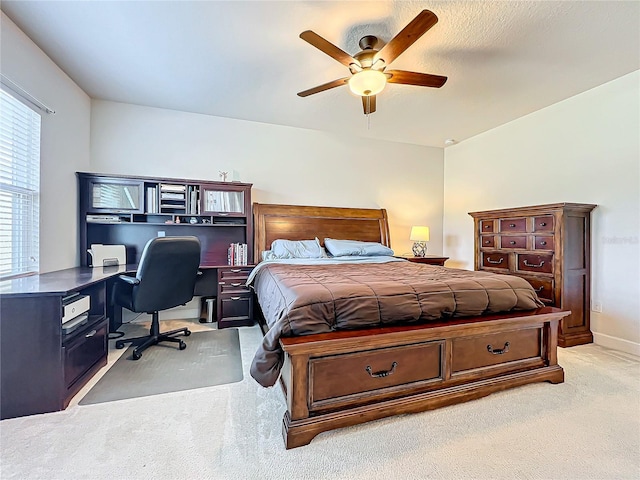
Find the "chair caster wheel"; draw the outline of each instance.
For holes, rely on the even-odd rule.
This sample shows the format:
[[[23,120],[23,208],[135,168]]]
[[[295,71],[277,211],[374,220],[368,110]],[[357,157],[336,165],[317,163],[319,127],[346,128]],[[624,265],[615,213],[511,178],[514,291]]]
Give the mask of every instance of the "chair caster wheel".
[[[124,342],[120,341],[116,341],[115,346],[117,349],[121,349],[124,348]]]
[[[184,336],[190,336],[192,332],[190,330],[186,330],[184,333]]]
[[[181,341],[180,340],[179,346],[179,350],[182,350],[186,349],[187,346],[185,342]]]
[[[136,351],[138,350],[134,350],[132,353],[132,359],[134,360],[138,360],[142,357],[142,353],[138,352]]]

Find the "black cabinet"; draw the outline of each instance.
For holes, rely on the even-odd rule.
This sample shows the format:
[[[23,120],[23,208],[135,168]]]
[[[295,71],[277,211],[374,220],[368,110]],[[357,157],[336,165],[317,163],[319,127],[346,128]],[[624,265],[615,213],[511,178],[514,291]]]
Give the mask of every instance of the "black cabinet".
[[[87,251],[92,244],[121,244],[126,246],[127,263],[137,264],[147,240],[159,236],[174,236],[193,235],[200,239],[202,249],[201,262],[202,267],[226,266],[229,245],[233,243],[247,243],[248,263],[253,263],[253,227],[251,219],[251,184],[235,182],[221,182],[160,177],[134,177],[78,172],[79,202],[79,222],[81,261],[83,266],[91,264]]]
[[[108,273],[89,268],[77,268],[1,282],[0,317],[0,419],[64,410],[73,397],[99,369],[107,364],[106,278],[111,276],[113,271]],[[88,296],[90,305],[86,321],[70,333],[64,334],[62,320],[65,298],[76,295]]]

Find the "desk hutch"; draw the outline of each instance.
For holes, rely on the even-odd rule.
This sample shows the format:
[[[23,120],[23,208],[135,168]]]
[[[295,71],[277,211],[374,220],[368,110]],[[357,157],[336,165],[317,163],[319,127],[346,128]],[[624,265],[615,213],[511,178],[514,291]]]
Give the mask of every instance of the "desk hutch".
[[[253,264],[253,225],[251,221],[251,184],[235,182],[223,182],[157,177],[137,177],[79,172],[79,218],[81,261],[83,266],[88,265],[90,260],[88,250],[92,244],[123,244],[126,248],[127,263],[137,264],[147,241],[153,237],[191,235],[198,237],[202,245],[201,264],[203,273],[196,287],[196,296],[216,296],[217,318],[219,328],[253,324],[253,296],[244,284]],[[228,266],[228,249],[231,243],[247,244],[247,266]],[[112,331],[121,324],[120,310],[109,311]]]

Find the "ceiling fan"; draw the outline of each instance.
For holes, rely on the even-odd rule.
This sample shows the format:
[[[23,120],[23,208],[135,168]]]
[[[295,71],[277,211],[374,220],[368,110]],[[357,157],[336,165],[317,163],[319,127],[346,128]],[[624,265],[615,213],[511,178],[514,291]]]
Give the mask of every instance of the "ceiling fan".
[[[412,21],[379,51],[374,48],[378,41],[377,37],[370,35],[365,36],[360,39],[359,44],[361,51],[352,56],[347,53],[312,31],[308,30],[299,34],[301,38],[349,68],[351,76],[332,81],[298,93],[299,97],[304,97],[347,84],[353,93],[362,97],[364,113],[368,115],[376,111],[376,95],[382,91],[387,83],[392,83],[441,88],[448,79],[444,76],[399,70],[386,70],[387,66],[438,22],[438,18],[434,13],[425,9],[418,14]]]

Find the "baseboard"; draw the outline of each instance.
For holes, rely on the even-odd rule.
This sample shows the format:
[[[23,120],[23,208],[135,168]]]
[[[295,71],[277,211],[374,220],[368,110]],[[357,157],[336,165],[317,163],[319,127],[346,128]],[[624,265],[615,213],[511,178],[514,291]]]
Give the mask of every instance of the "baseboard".
[[[201,306],[200,297],[194,297],[191,301],[184,305],[165,310],[159,311],[159,320],[191,319],[192,318],[199,319],[201,314]]]
[[[594,343],[605,347],[610,348],[635,355],[640,357],[640,343],[638,343],[596,332],[593,332]]]

